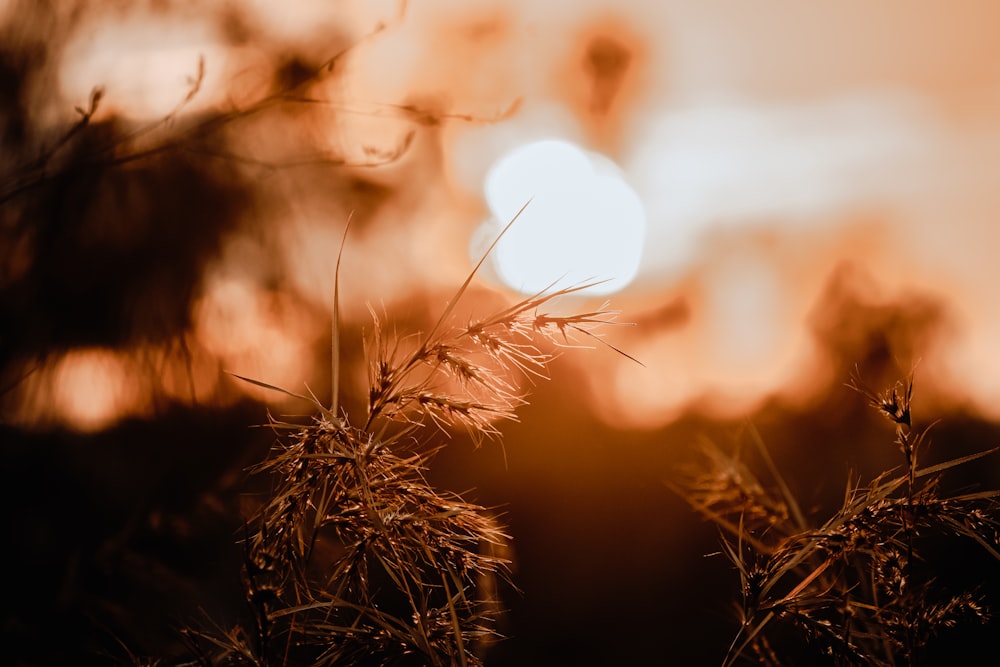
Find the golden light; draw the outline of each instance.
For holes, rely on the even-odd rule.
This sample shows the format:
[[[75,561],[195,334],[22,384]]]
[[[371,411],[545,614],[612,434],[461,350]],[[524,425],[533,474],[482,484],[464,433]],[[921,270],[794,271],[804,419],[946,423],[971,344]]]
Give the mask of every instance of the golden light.
[[[156,120],[176,109],[195,88],[199,91],[185,103],[187,111],[209,108],[224,99],[219,96],[225,82],[233,74],[228,71],[231,53],[209,15],[202,17],[165,17],[155,21],[140,12],[115,17],[97,13],[75,30],[65,50],[59,73],[59,89],[64,99],[83,106],[94,86],[104,88],[102,111],[110,110],[132,120]]]
[[[209,277],[202,296],[193,309],[195,339],[206,351],[220,361],[226,371],[255,379],[262,378],[275,386],[299,388],[310,366],[310,345],[318,334],[317,324],[301,305],[284,293],[270,293],[258,289],[246,278],[216,274]],[[264,400],[277,398],[274,393],[241,382],[239,389]]]
[[[91,432],[103,429],[120,420],[123,416],[141,412],[148,398],[128,361],[114,351],[103,348],[84,348],[70,351],[60,358],[50,370],[51,396],[50,414],[46,416],[82,432]]]
[[[422,289],[447,289],[466,275],[468,235],[486,201],[488,219],[471,243],[473,262],[523,205],[531,202],[491,254],[483,273],[522,293],[602,279],[589,293],[604,296],[631,287],[614,300],[626,319],[647,321],[665,302],[684,300],[691,317],[667,332],[640,325],[617,341],[651,368],[588,369],[595,379],[595,409],[622,406],[608,421],[664,424],[685,407],[715,403],[745,411],[810,375],[810,318],[820,310],[830,275],[843,263],[865,266],[877,284],[905,285],[939,299],[954,322],[921,364],[940,390],[995,415],[998,389],[978,370],[991,363],[990,346],[1000,328],[988,282],[998,194],[990,178],[998,162],[995,46],[989,31],[995,8],[962,13],[832,5],[795,9],[779,31],[761,10],[635,3],[612,10],[590,1],[565,11],[536,3],[345,1],[333,12],[319,0],[294,0],[287,8],[253,0],[234,13],[100,9],[73,22],[60,52],[53,105],[70,114],[98,84],[106,89],[101,111],[141,123],[170,113],[191,90],[204,57],[204,79],[182,115],[244,106],[266,93],[289,65],[312,68],[349,46],[336,66],[302,91],[309,104],[242,119],[233,157],[275,167],[314,159],[379,166],[268,169],[252,224],[264,229],[257,253],[233,253],[233,267],[270,266],[289,283],[275,292],[253,271],[242,279],[206,274],[186,338],[203,357],[196,383],[181,373],[164,388],[170,398],[220,396],[218,367],[300,387],[312,345],[323,330],[308,307],[329,308],[343,221],[361,201],[343,262],[342,314],[364,319],[367,303],[404,302]],[[370,159],[404,146],[399,160]],[[343,191],[327,187],[343,175]],[[0,19],[13,4],[0,2]]]
[[[590,294],[608,294],[619,291],[631,282],[638,273],[645,235],[646,220],[642,203],[617,166],[605,156],[586,151],[567,141],[551,139],[523,145],[498,160],[486,175],[485,198],[493,219],[487,229],[495,229],[515,217],[522,206],[527,205],[520,217],[500,239],[492,256],[493,268],[500,279],[509,287],[525,293],[539,292],[555,284],[566,286],[588,282],[603,281],[585,289]]]

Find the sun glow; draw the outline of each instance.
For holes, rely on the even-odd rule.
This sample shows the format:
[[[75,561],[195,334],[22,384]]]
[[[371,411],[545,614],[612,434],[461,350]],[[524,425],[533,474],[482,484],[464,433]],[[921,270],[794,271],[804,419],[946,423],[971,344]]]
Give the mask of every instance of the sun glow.
[[[493,218],[490,231],[513,219],[526,203],[523,213],[499,241],[492,256],[492,268],[503,283],[523,293],[538,292],[556,283],[567,286],[586,282],[603,281],[586,289],[590,294],[609,294],[623,289],[637,275],[645,236],[646,220],[642,203],[615,164],[603,156],[585,151],[566,141],[544,140],[521,146],[497,161],[486,175],[485,198]]]

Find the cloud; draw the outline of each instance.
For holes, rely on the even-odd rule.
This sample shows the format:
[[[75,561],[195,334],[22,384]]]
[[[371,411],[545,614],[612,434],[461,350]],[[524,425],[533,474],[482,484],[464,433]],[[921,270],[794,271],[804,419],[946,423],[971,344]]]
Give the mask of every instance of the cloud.
[[[858,93],[797,105],[751,101],[664,110],[650,114],[636,133],[635,145],[623,163],[646,206],[650,223],[650,241],[642,270],[659,275],[673,273],[698,261],[698,243],[715,230],[751,225],[792,226],[834,224],[858,210],[899,208],[905,205],[908,191],[913,189],[914,165],[933,161],[946,147],[940,124],[919,99],[900,95]]]

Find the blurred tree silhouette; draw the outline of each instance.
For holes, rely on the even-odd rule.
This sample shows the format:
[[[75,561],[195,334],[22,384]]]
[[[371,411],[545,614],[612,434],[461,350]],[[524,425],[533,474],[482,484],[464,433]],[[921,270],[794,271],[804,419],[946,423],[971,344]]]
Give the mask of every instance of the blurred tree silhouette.
[[[275,123],[289,106],[309,104],[291,99],[310,81],[332,74],[336,57],[312,67],[297,53],[286,53],[274,63],[273,85],[246,106],[187,114],[186,105],[198,95],[206,62],[192,76],[190,92],[167,117],[145,124],[107,112],[100,82],[75,121],[61,126],[46,120],[53,105],[61,104],[55,85],[63,47],[74,22],[112,8],[94,3],[12,2],[0,33],[0,314],[1,468],[7,472],[1,499],[12,511],[12,543],[3,557],[13,578],[0,612],[5,658],[23,665],[106,663],[112,654],[122,659],[125,645],[138,652],[170,654],[179,640],[173,625],[202,603],[208,609],[241,598],[238,551],[232,541],[240,520],[236,484],[244,467],[257,459],[270,443],[245,427],[260,421],[262,408],[245,400],[224,408],[185,406],[163,399],[154,415],[85,436],[58,428],[39,431],[18,427],[12,394],[54,356],[76,347],[98,346],[116,350],[140,343],[172,344],[183,354],[193,304],[206,265],[217,257],[226,235],[252,224],[259,187],[253,169],[270,169],[269,164],[249,164],[239,153],[242,120],[272,114]],[[406,150],[407,142],[388,152],[367,151],[366,165],[394,160]],[[340,167],[351,162],[335,155],[305,152],[318,166]]]

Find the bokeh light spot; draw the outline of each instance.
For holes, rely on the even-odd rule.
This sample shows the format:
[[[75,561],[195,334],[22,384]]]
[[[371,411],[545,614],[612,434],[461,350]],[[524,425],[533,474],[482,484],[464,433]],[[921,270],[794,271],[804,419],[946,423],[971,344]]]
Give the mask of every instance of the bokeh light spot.
[[[111,350],[99,348],[86,348],[71,351],[61,358],[55,368],[52,392],[53,407],[63,420],[77,430],[85,432],[97,431],[110,425],[141,403],[139,383],[123,358]]]
[[[521,216],[499,241],[491,258],[496,275],[508,286],[524,293],[538,292],[557,283],[562,286],[601,281],[584,290],[592,294],[609,294],[620,290],[632,281],[638,272],[646,230],[646,219],[642,203],[619,169],[611,160],[561,140],[543,140],[519,147],[497,161],[486,175],[485,198],[496,226],[509,222],[524,205],[528,204]]]

